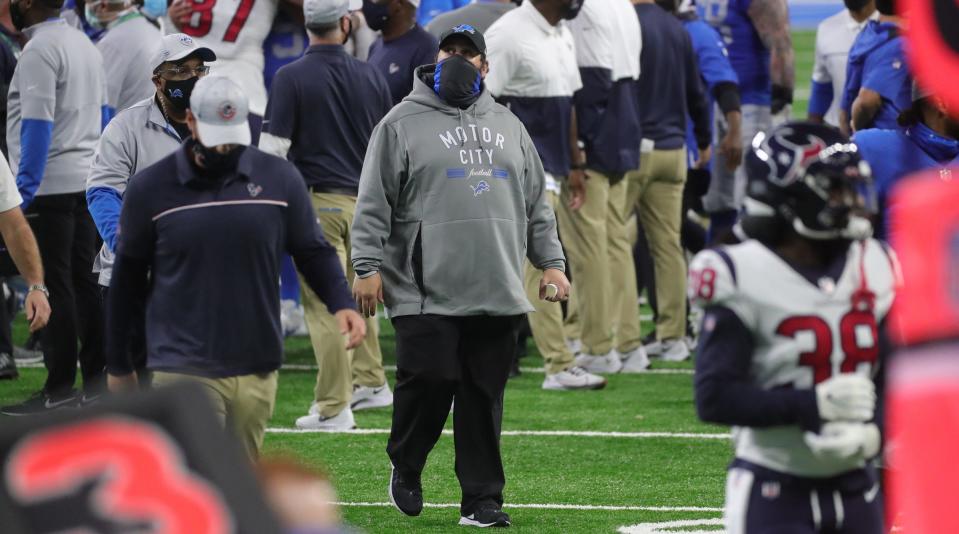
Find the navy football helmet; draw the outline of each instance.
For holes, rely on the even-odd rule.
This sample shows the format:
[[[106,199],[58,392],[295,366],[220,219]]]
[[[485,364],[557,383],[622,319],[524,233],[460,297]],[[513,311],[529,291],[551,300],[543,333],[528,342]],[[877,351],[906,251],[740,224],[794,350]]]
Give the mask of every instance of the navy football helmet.
[[[746,219],[752,218],[752,226],[764,219],[774,218],[785,222],[803,237],[819,240],[844,239],[861,239],[871,236],[872,228],[868,216],[876,211],[877,203],[869,165],[861,158],[857,146],[835,128],[825,125],[802,122],[789,122],[756,136],[746,156],[745,163],[748,180],[745,199]]]

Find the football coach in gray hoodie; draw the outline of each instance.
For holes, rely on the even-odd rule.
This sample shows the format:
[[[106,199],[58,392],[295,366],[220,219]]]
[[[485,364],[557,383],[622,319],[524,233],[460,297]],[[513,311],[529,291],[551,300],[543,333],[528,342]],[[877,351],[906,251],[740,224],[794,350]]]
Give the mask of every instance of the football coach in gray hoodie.
[[[524,292],[524,257],[543,272],[539,298],[566,300],[570,285],[564,274],[565,260],[557,235],[554,214],[546,201],[543,168],[535,147],[521,122],[507,108],[495,103],[482,81],[488,69],[483,35],[469,25],[459,25],[441,37],[438,64],[417,68],[412,93],[390,111],[374,130],[362,170],[352,236],[352,261],[357,277],[353,293],[364,314],[373,315],[378,302],[384,303],[396,331],[397,377],[391,433],[387,448],[393,467],[389,489],[392,502],[406,515],[417,516],[424,506],[420,478],[428,454],[440,436],[455,395],[454,431],[457,476],[462,490],[460,525],[509,526],[509,516],[502,511],[504,476],[499,445],[504,392],[521,317],[533,309]]]

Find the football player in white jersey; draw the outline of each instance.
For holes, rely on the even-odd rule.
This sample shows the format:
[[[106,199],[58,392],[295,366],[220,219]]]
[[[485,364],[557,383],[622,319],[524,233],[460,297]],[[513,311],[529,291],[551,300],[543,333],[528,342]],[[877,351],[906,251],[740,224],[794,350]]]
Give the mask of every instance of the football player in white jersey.
[[[213,69],[214,74],[227,76],[239,85],[249,98],[250,120],[255,143],[261,129],[260,124],[266,108],[267,96],[263,75],[265,61],[264,57],[263,42],[269,33],[277,11],[279,0],[174,0],[167,13],[160,21],[165,34],[181,32],[191,36],[202,46],[212,49],[217,54],[217,61]]]
[[[747,238],[742,243],[700,253],[690,265],[690,295],[705,311],[695,374],[696,408],[702,420],[733,426],[736,458],[729,469],[726,492],[726,525],[728,533],[833,533],[878,534],[883,532],[883,516],[877,476],[872,461],[878,454],[881,443],[875,381],[884,344],[884,319],[891,306],[897,281],[894,256],[878,241],[868,238],[872,228],[861,212],[875,207],[869,167],[860,157],[856,146],[832,127],[807,123],[788,123],[756,137],[747,158],[747,213],[739,228]]]

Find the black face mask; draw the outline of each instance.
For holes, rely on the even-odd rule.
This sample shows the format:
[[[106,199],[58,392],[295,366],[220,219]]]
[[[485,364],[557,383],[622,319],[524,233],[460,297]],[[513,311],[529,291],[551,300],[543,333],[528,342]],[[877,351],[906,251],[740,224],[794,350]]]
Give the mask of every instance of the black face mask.
[[[369,28],[375,31],[382,31],[385,27],[389,19],[389,10],[388,5],[375,3],[371,0],[364,0],[362,11]]]
[[[210,174],[220,174],[232,171],[237,168],[238,162],[246,147],[244,146],[239,146],[225,153],[221,153],[211,148],[205,146],[195,140],[191,140],[193,153],[197,156],[203,169]]]
[[[567,20],[571,20],[577,17],[582,7],[585,0],[571,0],[569,4],[566,6],[566,10],[564,14],[563,13],[563,18]]]
[[[444,60],[436,65],[433,77],[433,89],[442,100],[448,104],[463,109],[467,108],[477,100],[481,91],[482,78],[479,70],[467,59],[457,54]]]
[[[178,111],[182,113],[189,108],[190,97],[199,77],[193,77],[186,80],[175,81],[165,80],[164,95],[169,103]]]
[[[25,27],[24,14],[21,10],[19,4],[15,4],[11,2],[9,6],[10,15],[12,24],[18,31],[22,31]]]
[[[868,4],[870,0],[844,0],[844,4],[847,9],[854,12],[858,12]]]

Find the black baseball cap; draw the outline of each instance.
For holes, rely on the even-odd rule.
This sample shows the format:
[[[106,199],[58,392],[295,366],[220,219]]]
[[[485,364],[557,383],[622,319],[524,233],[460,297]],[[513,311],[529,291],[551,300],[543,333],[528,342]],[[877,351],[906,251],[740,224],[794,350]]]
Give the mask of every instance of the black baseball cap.
[[[446,31],[440,36],[439,44],[441,48],[444,42],[449,38],[456,35],[460,35],[468,39],[474,46],[480,54],[486,54],[486,44],[482,33],[473,26],[466,24],[460,24]]]

